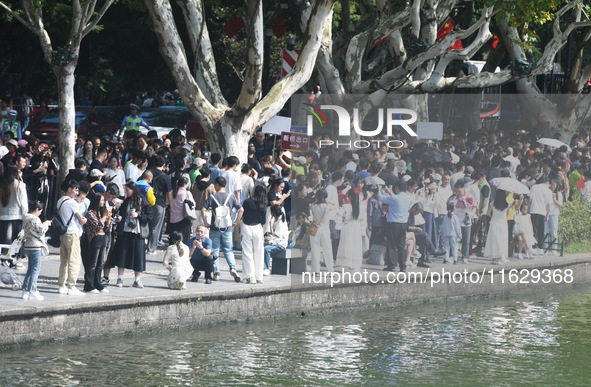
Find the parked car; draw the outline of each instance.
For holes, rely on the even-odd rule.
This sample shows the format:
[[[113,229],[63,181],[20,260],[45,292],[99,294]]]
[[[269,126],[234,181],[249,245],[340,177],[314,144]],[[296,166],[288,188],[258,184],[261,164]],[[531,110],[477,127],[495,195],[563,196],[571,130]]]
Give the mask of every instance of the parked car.
[[[114,120],[109,112],[89,107],[77,107],[75,113],[75,129],[78,134],[84,136],[95,136],[112,135],[119,127],[120,122]],[[30,124],[27,129],[29,133],[37,137],[40,141],[48,143],[57,143],[59,130],[59,109],[52,109],[44,115],[38,120]]]
[[[185,106],[169,105],[171,106],[162,106],[158,108],[144,108],[137,114],[144,119],[151,129],[158,131],[158,137],[161,138],[172,130],[175,129],[180,129],[185,136],[187,127],[190,122],[195,120],[194,118]],[[148,132],[142,127],[143,134]]]

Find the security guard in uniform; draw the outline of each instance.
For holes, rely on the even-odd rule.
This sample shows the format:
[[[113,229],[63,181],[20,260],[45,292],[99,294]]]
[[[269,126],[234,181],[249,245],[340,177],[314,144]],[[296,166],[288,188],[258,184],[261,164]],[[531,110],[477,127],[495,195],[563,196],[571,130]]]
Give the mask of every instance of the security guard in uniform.
[[[130,105],[131,114],[125,117],[121,125],[119,132],[119,137],[124,128],[126,133],[132,131],[140,132],[140,127],[142,126],[150,130],[150,128],[146,122],[140,117],[137,114],[139,110],[139,106],[135,104]]]
[[[22,130],[20,122],[16,120],[17,114],[17,110],[9,110],[8,114],[8,118],[6,119],[2,125],[2,130],[1,135],[4,142],[6,142],[5,138],[6,132],[10,132],[14,135],[11,137],[17,140],[22,140]]]

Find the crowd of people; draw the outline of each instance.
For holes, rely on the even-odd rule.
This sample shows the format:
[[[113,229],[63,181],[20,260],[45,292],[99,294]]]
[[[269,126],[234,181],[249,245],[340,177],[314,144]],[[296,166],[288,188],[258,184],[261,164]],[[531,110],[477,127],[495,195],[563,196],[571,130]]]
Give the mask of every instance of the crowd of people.
[[[294,246],[310,250],[311,271],[360,270],[362,264],[381,265],[388,271],[428,267],[435,257],[442,257],[444,263],[466,263],[480,254],[495,263],[504,262],[514,255],[518,260],[557,250],[560,207],[577,193],[591,202],[591,182],[589,137],[581,134],[574,137],[573,152],[565,146],[555,149],[542,146],[530,135],[499,138],[497,134],[480,132],[457,137],[450,133],[438,144],[419,143],[399,149],[380,147],[339,152],[320,145],[321,135],[311,136],[309,152],[297,153],[279,148],[259,129],[249,143],[247,161],[210,151],[206,143],[189,143],[178,129],[160,139],[154,130],[143,136],[139,130],[140,121],[124,120],[125,136],[117,143],[108,138],[77,138],[75,166],[64,180],[55,213],[68,227],[62,235],[49,239],[60,246],[59,294],[106,293],[111,282],[110,271],[117,267],[115,286],[123,287],[125,270],[134,271],[134,288],[143,288],[141,277],[146,268],[146,256],[165,248],[163,266],[170,271],[167,284],[172,289],[185,289],[187,281],[198,281],[202,274],[207,285],[221,278],[220,258],[223,253],[232,280],[252,284],[262,283],[271,270],[273,257]],[[49,226],[42,212],[48,204],[47,176],[55,175],[58,167],[50,146],[25,136],[19,140],[11,130],[3,132],[0,169],[0,243],[9,245],[23,228],[26,236],[23,252],[30,259],[22,298],[33,300],[44,298],[35,288],[42,255],[48,253],[44,238]],[[531,188],[527,196],[497,188],[490,180],[500,177],[512,178]],[[418,157],[429,146],[436,146],[450,157],[437,163]],[[242,271],[238,273],[233,252],[242,249]],[[81,264],[84,268],[84,291],[76,289]]]

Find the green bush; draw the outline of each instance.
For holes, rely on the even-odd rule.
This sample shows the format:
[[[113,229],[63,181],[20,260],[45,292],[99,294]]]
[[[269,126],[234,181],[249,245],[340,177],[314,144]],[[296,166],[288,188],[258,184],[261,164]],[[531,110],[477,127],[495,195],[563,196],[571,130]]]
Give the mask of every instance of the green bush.
[[[579,195],[575,195],[575,199],[564,204],[560,210],[559,227],[558,233],[559,235],[559,240],[566,244],[590,242],[591,240],[591,205],[586,200],[581,198]]]

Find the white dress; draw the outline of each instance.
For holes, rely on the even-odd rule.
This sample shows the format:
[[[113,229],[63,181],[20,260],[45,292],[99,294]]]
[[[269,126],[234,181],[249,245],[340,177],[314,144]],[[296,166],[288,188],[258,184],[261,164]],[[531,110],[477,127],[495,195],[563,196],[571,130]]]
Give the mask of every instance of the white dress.
[[[484,256],[494,260],[507,261],[509,244],[508,236],[507,209],[501,211],[493,207],[492,208],[492,215],[488,233],[484,250]]]
[[[193,268],[190,262],[189,247],[181,242],[183,254],[179,256],[179,252],[175,244],[169,246],[165,254],[164,261],[169,262],[172,267],[167,280],[168,287],[171,289],[179,289],[193,273]]]
[[[362,248],[362,238],[361,234],[364,232],[359,219],[353,219],[351,204],[345,204],[341,207],[344,213],[343,220],[343,226],[341,230],[340,240],[338,249],[336,263],[343,268],[348,268],[359,271],[361,267],[363,255]]]

